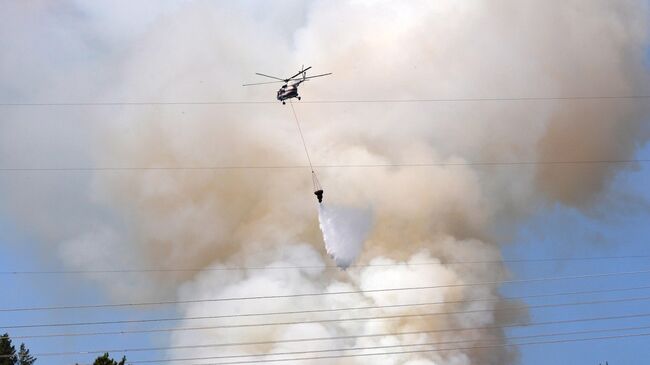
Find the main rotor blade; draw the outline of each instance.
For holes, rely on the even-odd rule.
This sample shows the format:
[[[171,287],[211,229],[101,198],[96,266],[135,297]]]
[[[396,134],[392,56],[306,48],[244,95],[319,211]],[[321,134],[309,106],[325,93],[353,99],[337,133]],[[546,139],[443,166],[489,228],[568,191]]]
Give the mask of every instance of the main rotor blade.
[[[306,77],[305,79],[315,78],[316,77],[320,77],[330,75],[333,73],[324,73],[326,74],[322,74]]]
[[[269,82],[253,83],[243,84],[242,86],[262,85],[267,84],[284,83],[285,81],[283,80],[281,81],[273,81]]]
[[[327,74],[323,74],[311,76],[305,78],[305,80],[317,77],[328,76],[326,75],[330,75],[333,73],[325,73]],[[291,79],[291,81],[303,80],[302,78],[298,78],[296,79]]]
[[[260,73],[255,73],[258,75],[271,78],[285,82],[285,79],[283,79],[276,77]]]
[[[301,75],[302,74],[308,70],[312,68],[312,66],[311,66],[307,67],[308,68],[302,70],[296,74],[289,78],[289,79],[293,79],[297,76]]]

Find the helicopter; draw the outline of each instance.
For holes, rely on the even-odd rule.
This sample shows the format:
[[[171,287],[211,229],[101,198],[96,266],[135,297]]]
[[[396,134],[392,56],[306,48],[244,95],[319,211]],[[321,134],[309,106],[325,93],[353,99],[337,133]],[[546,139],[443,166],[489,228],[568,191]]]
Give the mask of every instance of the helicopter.
[[[298,93],[298,88],[301,83],[313,78],[330,75],[333,73],[326,73],[307,77],[306,72],[313,67],[310,66],[305,69],[303,64],[300,71],[290,77],[285,79],[260,73],[255,73],[258,75],[278,80],[277,81],[243,84],[243,86],[249,86],[267,84],[277,83],[281,82],[285,84],[277,91],[277,100],[281,101],[283,105],[286,104],[286,100],[293,98],[301,99]],[[303,77],[297,77],[301,75]]]

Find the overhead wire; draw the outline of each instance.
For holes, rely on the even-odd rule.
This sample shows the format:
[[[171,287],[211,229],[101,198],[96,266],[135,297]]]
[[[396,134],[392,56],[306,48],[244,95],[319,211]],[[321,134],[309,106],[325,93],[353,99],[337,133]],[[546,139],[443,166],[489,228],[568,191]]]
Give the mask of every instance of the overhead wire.
[[[368,350],[404,347],[434,346],[463,343],[490,342],[495,342],[499,340],[493,340],[467,339],[462,340],[435,342],[413,343],[390,345],[325,349],[309,350],[285,352],[245,354],[212,356],[184,358],[172,358],[149,360],[130,360],[129,364],[144,363],[173,362],[184,361],[224,359],[249,358],[268,356],[282,356],[304,354],[335,352]],[[507,341],[535,338],[567,336],[572,335],[640,330],[650,328],[650,324],[645,326],[639,326],[585,330],[557,332],[518,336],[508,336]],[[46,357],[55,356],[63,356],[111,352],[125,353],[130,351],[126,349],[113,350],[93,351],[36,353],[32,356]],[[427,331],[411,332],[411,334],[423,334]],[[6,358],[14,355],[0,355],[0,358]],[[399,333],[389,335],[401,335]]]
[[[83,354],[126,352],[139,352],[180,349],[189,349],[219,347],[249,346],[260,345],[268,345],[284,343],[307,342],[337,340],[391,336],[438,333],[471,331],[484,330],[500,330],[509,328],[539,326],[582,323],[616,320],[621,320],[645,318],[650,317],[650,313],[639,313],[635,314],[599,317],[592,317],[562,320],[535,322],[527,322],[511,323],[503,325],[498,325],[475,327],[440,328],[417,331],[389,332],[370,334],[362,334],[342,336],[315,337],[307,338],[284,339],[261,341],[235,342],[168,346],[98,350],[58,352],[53,352],[34,354],[41,356],[63,356]],[[12,336],[12,338],[23,338],[19,336]]]
[[[468,343],[481,343],[488,344],[500,341],[498,339],[488,340],[473,339],[469,340],[440,341],[389,345],[368,346],[327,349],[307,350],[282,352],[247,354],[205,356],[199,357],[172,358],[148,360],[133,360],[128,362],[131,364],[154,363],[205,360],[230,359],[248,358],[271,357],[293,355],[301,355],[321,353],[336,352],[361,351],[382,349],[433,346]],[[509,341],[536,338],[566,336],[584,334],[615,332],[648,329],[650,326],[634,326],[632,327],[627,327],[611,329],[585,330],[548,333],[518,336],[511,336],[506,339]]]
[[[495,348],[549,344],[569,343],[589,341],[647,337],[650,336],[650,333],[635,334],[617,335],[572,339],[552,340],[507,344],[509,343],[478,346],[473,346],[439,349],[412,350],[393,352],[365,353],[357,354],[345,354],[324,356],[281,359],[266,359],[224,362],[195,364],[198,365],[233,365],[259,363],[281,362],[305,360],[313,360],[332,359],[358,357],[377,356],[422,353],[431,353],[449,351],[486,349]]]
[[[203,166],[122,166],[90,167],[0,167],[0,172],[98,172],[153,171],[214,171],[237,170],[263,170],[310,169],[314,179],[315,169],[344,168],[403,168],[434,167],[473,166],[495,167],[500,166],[521,166],[554,165],[615,164],[648,163],[650,159],[610,159],[551,161],[492,161],[458,162],[416,163],[329,164],[313,164],[304,137],[293,103],[289,101],[290,106],[298,129],[308,162],[308,166],[302,165],[273,165],[261,166],[257,165]],[[415,102],[448,101],[498,101],[531,100],[572,100],[595,99],[641,99],[650,98],[650,96],[628,96],[612,97],[602,96],[597,97],[521,98],[489,98],[467,99],[430,99],[347,101],[356,103],[363,102]],[[91,106],[108,105],[192,105],[215,104],[244,104],[248,102],[207,102],[185,103],[179,102],[159,103],[153,102],[131,103],[110,102],[103,103],[5,103],[0,106],[80,106],[87,105]],[[344,101],[320,101],[324,103],[332,103]],[[255,104],[266,103],[268,102],[249,102]],[[321,103],[316,100],[309,103]],[[314,185],[318,184],[316,179]]]
[[[287,266],[251,266],[229,267],[185,268],[138,268],[116,269],[80,270],[20,270],[0,271],[0,275],[47,275],[70,274],[107,274],[130,273],[167,272],[208,272],[231,271],[262,270],[293,270],[312,269],[341,270],[340,267],[333,265],[309,265]],[[536,263],[611,260],[644,259],[649,259],[650,255],[628,255],[624,256],[608,256],[574,257],[538,258],[522,259],[484,260],[458,261],[447,261],[443,260],[420,262],[403,262],[379,264],[354,264],[349,266],[348,269],[356,268],[377,267],[401,267],[424,266],[469,265],[497,264]]]
[[[410,168],[471,166],[478,167],[535,166],[541,165],[551,166],[589,165],[598,164],[644,164],[650,162],[650,159],[641,158],[637,159],[613,159],[579,160],[535,161],[496,161],[474,162],[443,162],[421,163],[376,163],[354,164],[323,164],[301,165],[269,165],[265,166],[253,165],[194,166],[134,166],[130,167],[122,166],[94,167],[0,167],[0,172],[103,172],[154,171],[216,171],[239,170],[266,170],[309,169],[352,168]]]
[[[650,95],[569,95],[565,96],[536,96],[514,97],[478,97],[456,98],[416,98],[394,99],[387,98],[381,99],[315,100],[307,100],[299,102],[302,104],[343,104],[348,103],[352,104],[403,103],[448,103],[481,102],[510,102],[533,101],[553,101],[618,100],[639,100],[650,99]],[[117,101],[95,102],[6,102],[0,103],[0,107],[45,107],[49,106],[60,107],[103,106],[150,106],[175,105],[180,106],[203,105],[262,105],[279,104],[275,101],[231,100],[233,101],[217,100],[212,101]]]
[[[141,333],[157,333],[222,329],[245,328],[272,326],[282,326],[300,324],[323,323],[349,322],[360,321],[391,320],[398,319],[420,317],[426,317],[442,315],[451,315],[512,310],[521,310],[564,307],[590,305],[599,304],[626,303],[650,300],[650,296],[643,297],[590,301],[533,305],[508,306],[497,308],[479,309],[463,311],[439,312],[427,312],[378,316],[355,317],[341,318],[333,318],[277,322],[237,324],[189,327],[162,328],[109,331],[84,332],[72,333],[61,333],[37,335],[32,335],[12,336],[12,338],[40,338],[63,337],[98,336],[103,335],[119,335]]]
[[[34,324],[20,325],[0,325],[0,328],[9,329],[18,329],[52,327],[87,326],[96,325],[147,323],[188,320],[199,320],[266,316],[289,315],[301,314],[324,313],[347,311],[366,310],[413,307],[436,305],[468,303],[485,302],[513,301],[527,299],[534,299],[564,296],[572,296],[576,295],[614,293],[650,289],[650,286],[640,286],[636,287],[577,291],[570,291],[510,297],[497,297],[461,300],[450,300],[404,304],[378,305],[373,306],[332,308],[289,311],[273,312],[247,313],[183,317],[154,318],[148,319],[118,320],[86,322],[77,322]]]
[[[51,310],[80,309],[107,308],[162,305],[232,301],[270,299],[339,295],[396,291],[421,290],[445,288],[511,284],[540,282],[551,281],[584,279],[649,274],[650,270],[639,270],[635,271],[616,272],[592,274],[552,277],[491,281],[468,283],[436,285],[407,287],[369,289],[359,290],[352,290],[332,292],[317,292],[274,295],[265,295],[241,297],[230,297],[163,301],[132,303],[100,304],[78,305],[72,305],[40,307],[0,308],[0,312],[40,311]]]

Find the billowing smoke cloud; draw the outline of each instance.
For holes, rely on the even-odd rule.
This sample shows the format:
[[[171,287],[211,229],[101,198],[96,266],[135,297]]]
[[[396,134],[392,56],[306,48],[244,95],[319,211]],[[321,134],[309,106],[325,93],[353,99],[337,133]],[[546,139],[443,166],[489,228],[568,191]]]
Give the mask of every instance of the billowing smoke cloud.
[[[374,217],[358,261],[363,264],[401,264],[349,268],[345,272],[315,269],[276,270],[277,266],[331,266],[324,247],[307,169],[161,170],[99,172],[89,177],[5,177],[3,189],[12,192],[12,205],[59,253],[62,260],[73,268],[93,268],[104,258],[105,265],[183,268],[255,267],[268,269],[156,275],[128,284],[102,283],[118,297],[138,298],[176,293],[180,299],[442,285],[504,280],[508,274],[502,265],[451,265],[453,261],[500,260],[499,237],[505,237],[534,207],[557,202],[587,210],[599,201],[619,165],[610,164],[485,167],[461,164],[473,161],[546,161],[627,159],[648,139],[647,107],[635,100],[545,101],[384,104],[295,104],[312,158],[316,165],[447,163],[451,166],[371,168],[330,168],[318,170],[328,206],[368,206]],[[2,93],[17,99],[67,100],[84,99],[146,101],[273,100],[274,87],[241,88],[257,72],[284,75],[305,63],[335,76],[304,84],[302,100],[326,100],[458,98],[644,94],[649,83],[644,60],[649,25],[647,3],[578,0],[557,4],[535,1],[457,1],[370,2],[319,1],[278,4],[194,2],[168,5],[141,23],[125,21],[135,31],[111,30],[114,19],[130,18],[128,14],[106,14],[90,3],[70,4],[85,21],[78,21],[45,6],[31,12],[59,15],[53,27],[74,35],[75,43],[59,33],[53,44],[70,54],[93,49],[93,57],[55,68],[61,72],[56,78],[32,82],[43,89],[32,95],[5,72],[2,76],[13,89]],[[92,163],[96,166],[182,167],[305,165],[304,153],[289,108],[273,104],[265,105],[166,105],[85,111],[16,112],[0,125],[3,151],[24,150],[15,144],[25,135],[44,153],[38,156],[0,153],[2,164]],[[498,310],[509,303],[500,298],[497,284],[410,292],[388,292],[265,301],[205,303],[178,308],[186,316],[454,301],[443,305],[372,310],[372,315],[483,311],[392,320],[350,321],[176,333],[169,339],[174,345],[389,333],[438,328],[472,328],[498,325],[525,318],[525,314]],[[456,341],[466,341],[463,346],[505,339],[502,331],[494,329],[346,339],[323,343],[284,343],[218,350],[219,355],[299,350]],[[340,358],[339,364],[511,364],[518,358],[515,349],[496,348],[479,350],[457,350],[385,357]],[[94,134],[93,143],[66,146],[81,126]],[[369,311],[351,311],[308,318],[349,318],[367,316]],[[245,319],[251,323],[287,320],[284,316]],[[19,193],[46,184],[50,189],[34,195]],[[192,356],[215,355],[215,349],[193,350]],[[40,156],[60,156],[59,150],[68,151],[76,160]],[[18,64],[21,57],[11,53],[3,63]],[[175,350],[169,356],[188,357],[187,351]]]

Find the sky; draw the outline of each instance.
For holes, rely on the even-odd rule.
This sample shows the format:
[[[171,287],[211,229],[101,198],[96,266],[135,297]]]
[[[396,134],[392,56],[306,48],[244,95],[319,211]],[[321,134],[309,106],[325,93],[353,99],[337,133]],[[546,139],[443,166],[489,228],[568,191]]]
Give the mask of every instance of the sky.
[[[650,168],[646,162],[626,163],[474,165],[479,162],[650,160],[650,109],[646,98],[572,100],[573,96],[648,95],[650,61],[648,1],[572,0],[559,7],[536,1],[474,1],[465,2],[249,1],[234,3],[201,1],[125,2],[0,2],[0,172],[1,309],[286,294],[440,285],[445,289],[393,294],[370,293],[289,300],[178,304],[156,307],[27,311],[0,311],[0,329],[14,325],[171,317],[183,318],[170,323],[10,329],[12,336],[150,328],[172,328],[245,322],[188,319],[197,316],[452,301],[434,310],[466,313],[389,321],[355,321],[241,329],[22,339],[34,353],[173,346],[240,341],[280,341],[287,338],[340,336],[446,328],[493,327],[482,330],[422,335],[421,342],[463,341],[473,347],[484,341],[513,344],[518,336],[650,325],[650,317],[510,328],[512,323],[553,321],[643,313],[647,300],[539,308],[554,303],[612,300],[648,297],[650,289],[523,299],[518,310],[499,310],[516,302],[510,297],[647,286],[650,273],[517,283],[507,281],[648,270],[648,258],[565,261],[518,261],[545,258],[647,256]],[[337,360],[342,364],[470,365],[474,364],[631,363],[649,356],[645,337],[630,337],[598,342],[577,342]],[[306,166],[304,147],[316,165],[375,165],[434,164],[426,167],[316,168],[326,193],[319,222],[308,169],[160,170],[156,167],[246,166]],[[303,65],[313,66],[313,73],[334,73],[301,85],[302,100],[285,106],[275,102],[276,84],[245,88],[240,84],[264,80],[254,72],[281,76],[293,73]],[[281,344],[240,349],[161,350],[126,354],[132,360],[280,352],[306,350],[306,344]],[[359,264],[396,266],[353,267],[347,270],[271,269],[278,266],[334,265],[323,244],[346,248]],[[212,269],[198,272],[12,275],[11,271],[80,271],[133,268]],[[387,336],[333,342],[338,348],[409,344],[414,337]],[[66,364],[92,362],[93,354],[41,358],[38,363]],[[346,101],[442,99],[446,102],[350,103]],[[416,308],[372,310],[372,315],[417,314]],[[577,337],[645,333],[649,329],[573,335]],[[273,103],[216,105],[187,103],[243,100]],[[303,148],[290,108],[294,108],[307,142]],[[264,270],[218,271],[225,267],[259,267]],[[454,264],[448,262],[490,260],[490,264]],[[488,281],[492,284],[479,287],[456,285]],[[460,302],[489,298],[486,304]],[[113,170],[102,167],[137,167]]]
[[[580,216],[570,209],[556,207],[553,211],[538,215],[522,227],[516,243],[504,249],[505,257],[517,258],[556,257],[561,256],[572,257],[619,256],[643,254],[648,252],[647,240],[649,229],[646,223],[649,217],[647,210],[612,211],[600,217],[588,217]],[[645,339],[637,338],[598,343],[574,343],[551,346],[532,346],[522,350],[522,364],[541,364],[550,362],[599,364],[607,361],[611,364],[631,364],[646,356]],[[519,277],[541,277],[578,275],[598,272],[641,271],[647,269],[648,259],[621,260],[562,263],[511,264],[510,269]],[[593,317],[642,313],[647,309],[647,302],[607,304],[570,309],[562,308],[532,310],[533,318],[540,321],[584,317]],[[626,286],[633,287],[645,286],[648,282],[648,274],[602,280],[575,280],[547,285],[549,291],[596,290],[605,286],[618,287]],[[650,176],[646,166],[635,172],[625,173],[618,176],[615,184],[616,188],[633,194],[643,201],[649,196],[646,187]],[[568,331],[589,328],[610,328],[644,326],[650,324],[646,318],[604,322],[590,326],[578,325],[546,326],[547,330]],[[576,297],[569,300],[591,300],[642,297],[647,296],[647,289],[631,293]],[[508,294],[515,295],[534,290],[512,285],[504,289]],[[639,159],[645,157],[650,150],[646,147],[638,152]],[[520,334],[533,331],[528,328],[510,332]],[[533,301],[536,305],[545,301]]]

